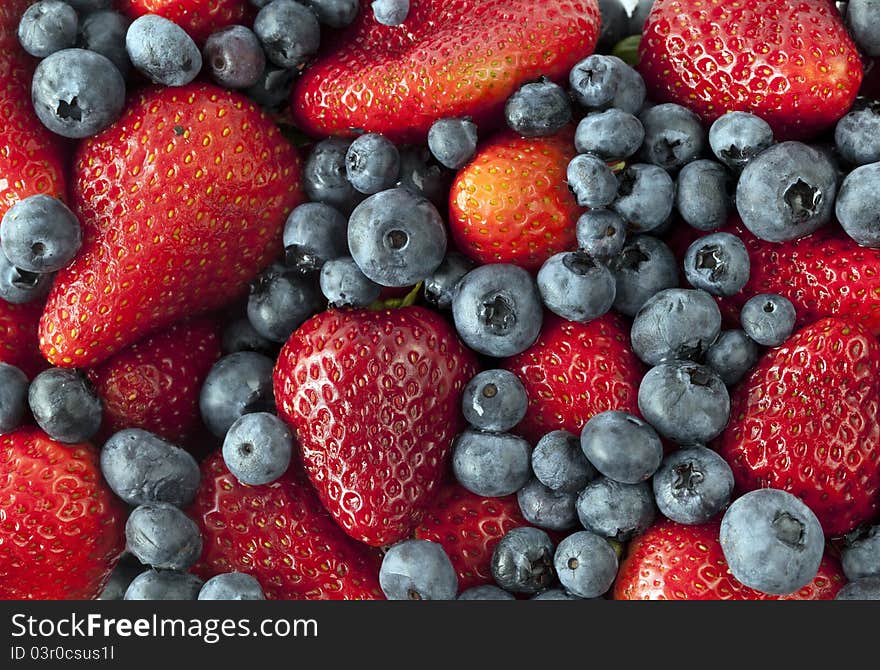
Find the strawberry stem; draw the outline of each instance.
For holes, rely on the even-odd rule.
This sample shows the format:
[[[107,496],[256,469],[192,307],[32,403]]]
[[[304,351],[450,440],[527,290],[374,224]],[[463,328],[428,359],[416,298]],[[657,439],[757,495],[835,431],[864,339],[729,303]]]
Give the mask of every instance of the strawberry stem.
[[[641,35],[632,35],[618,42],[614,47],[611,54],[620,58],[629,65],[634,67],[638,64],[639,58],[638,53]]]
[[[411,306],[414,305],[418,298],[419,292],[423,284],[421,281],[410,290],[410,292],[401,298],[392,298],[384,300],[377,300],[366,308],[375,311],[380,311],[386,309],[392,309]]]

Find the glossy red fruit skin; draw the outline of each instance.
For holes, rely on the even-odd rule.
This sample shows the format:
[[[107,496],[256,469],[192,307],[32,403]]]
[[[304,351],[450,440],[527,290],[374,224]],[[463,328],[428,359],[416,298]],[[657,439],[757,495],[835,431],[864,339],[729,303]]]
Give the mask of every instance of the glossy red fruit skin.
[[[777,140],[808,138],[831,126],[849,110],[860,86],[863,74],[859,53],[833,3],[822,0],[754,0],[746,3],[729,0],[656,0],[646,23],[640,45],[639,69],[647,85],[649,96],[658,102],[676,102],[693,110],[708,124],[727,111],[748,111],[765,118],[774,130]]]
[[[38,345],[38,326],[42,308],[42,302],[29,303],[21,305],[14,305],[0,300],[0,361],[20,368],[30,379],[49,366],[40,353]]]
[[[242,484],[228,471],[218,451],[202,461],[202,482],[195,501],[188,511],[199,527],[203,538],[203,553],[193,572],[206,579],[217,574],[233,571],[249,573],[259,581],[268,599],[293,600],[358,600],[383,598],[378,582],[379,553],[354,541],[339,528],[321,504],[298,463],[292,464],[287,473],[271,484],[253,487]]]
[[[573,65],[593,52],[599,31],[599,15],[596,0],[548,0],[539,4],[529,0],[422,0],[412,3],[406,22],[400,27],[381,26],[373,17],[370,0],[361,0],[361,12],[351,27],[332,39],[294,87],[290,106],[297,126],[312,136],[353,135],[360,129],[384,134],[396,142],[424,142],[429,128],[437,118],[471,116],[483,131],[502,124],[504,102],[521,85],[543,75],[562,82]]]
[[[838,536],[875,517],[880,499],[880,343],[864,329],[839,319],[828,318],[801,329],[779,348],[769,350],[731,395],[731,420],[715,446],[733,469],[736,484],[740,492],[769,487],[786,490],[800,497],[818,517],[827,536]]]
[[[513,263],[535,273],[551,255],[576,248],[576,225],[578,218],[585,210],[578,205],[566,182],[567,165],[575,156],[572,127],[568,127],[553,136],[538,138],[524,138],[511,131],[500,132],[482,145],[473,159],[456,176],[450,192],[450,230],[458,250],[481,264],[496,263]]]
[[[377,547],[390,544],[410,536],[447,472],[452,440],[462,430],[461,397],[465,385],[477,371],[475,356],[461,343],[452,327],[439,314],[418,306],[387,310],[329,310],[310,319],[294,333],[282,349],[274,371],[274,390],[278,413],[291,427],[300,445],[304,466],[325,507],[348,534],[360,541]]]
[[[623,317],[610,313],[586,324],[565,321],[557,316],[545,315],[543,329],[536,343],[523,353],[505,360],[501,366],[517,375],[525,387],[529,398],[527,414],[514,430],[534,444],[546,433],[561,429],[579,435],[584,425],[593,415],[610,410],[622,410],[638,415],[637,392],[644,370],[643,366],[631,349],[629,337],[629,324]]]
[[[102,479],[98,459],[98,450],[88,443],[64,444],[54,441],[37,428],[24,427],[0,437],[0,599],[21,600],[88,600],[98,597],[124,548],[125,509]]]
[[[158,14],[178,24],[198,43],[202,43],[214,32],[223,27],[235,24],[251,25],[255,11],[247,0],[119,0],[117,4],[119,10],[134,18],[147,14]]]
[[[290,210],[302,200],[298,154],[266,116],[246,97],[204,83],[175,88],[148,88],[133,97],[119,122],[78,147],[72,203],[83,227],[83,246],[74,262],[58,273],[41,321],[40,342],[43,355],[56,366],[89,367],[97,365],[130,344],[179,320],[219,308],[245,293],[251,280],[281,253],[283,223]]]
[[[621,562],[616,582],[613,587],[613,598],[617,600],[832,600],[846,582],[839,563],[827,553],[823,558],[816,576],[810,583],[792,594],[781,596],[761,593],[737,581],[730,572],[719,541],[720,520],[696,526],[685,526],[663,518],[643,534],[634,538],[627,548],[627,554]]]

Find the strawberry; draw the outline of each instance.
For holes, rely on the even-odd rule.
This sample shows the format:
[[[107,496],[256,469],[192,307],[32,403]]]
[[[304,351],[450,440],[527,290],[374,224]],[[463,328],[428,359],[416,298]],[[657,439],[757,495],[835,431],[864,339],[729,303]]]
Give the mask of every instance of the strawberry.
[[[0,362],[4,362],[18,367],[31,378],[49,366],[39,352],[38,343],[38,327],[42,306],[39,302],[20,305],[16,305],[0,300]]]
[[[550,256],[559,252],[576,248],[576,221],[583,211],[567,186],[566,171],[568,164],[576,155],[571,129],[567,128],[552,137],[524,138],[510,131],[499,133],[481,147],[470,163],[457,174],[450,191],[450,229],[458,249],[481,264],[494,263],[513,263],[535,273]]]
[[[76,163],[73,203],[83,227],[83,247],[74,262],[58,274],[41,321],[40,335],[42,352],[54,365],[82,367],[95,366],[130,344],[182,318],[214,309],[245,293],[250,281],[280,254],[285,216],[301,200],[298,155],[264,114],[245,97],[204,83],[180,88],[148,88],[133,99],[117,124],[79,146]]]
[[[461,402],[463,388],[476,372],[475,356],[461,343],[452,327],[439,315],[419,306],[387,310],[326,311],[310,319],[291,336],[279,355],[274,374],[274,389],[279,415],[290,424],[300,444],[304,466],[323,503],[341,526],[354,538],[374,546],[388,545],[409,535],[433,497],[447,469],[452,438],[462,429]]]
[[[609,410],[621,410],[638,414],[637,393],[643,371],[642,365],[630,347],[628,323],[621,317],[611,313],[585,324],[570,322],[554,316],[546,316],[541,334],[535,344],[523,353],[505,360],[502,366],[517,375],[525,386],[529,399],[528,412],[515,430],[534,443],[550,431],[560,429],[579,435],[584,425],[593,415]]]
[[[134,18],[147,14],[158,14],[180,25],[195,41],[202,43],[214,32],[221,28],[234,24],[252,24],[252,9],[247,0],[120,0],[117,4],[119,10]]]
[[[397,28],[379,25],[373,17],[370,0],[361,0],[361,12],[353,25],[335,37],[313,65],[306,69],[293,91],[291,107],[297,126],[313,136],[352,135],[359,129],[382,133],[398,142],[424,142],[429,128],[437,118],[469,116],[483,129],[500,124],[505,101],[520,85],[543,75],[558,80],[565,79],[573,65],[594,51],[600,19],[595,0],[549,0],[540,4],[529,0],[424,0],[412,3],[406,22]]]
[[[717,442],[717,449],[732,467],[738,489],[745,491],[766,487],[784,489],[802,498],[820,520],[826,535],[839,535],[876,516],[880,495],[880,343],[864,329],[840,319],[828,317],[802,329],[779,348],[769,350],[731,395],[731,421]]]
[[[124,428],[141,428],[159,435],[175,443],[183,445],[201,425],[199,402],[201,385],[213,365],[221,356],[220,340],[217,323],[210,319],[197,319],[176,324],[127,348],[88,373],[103,404],[103,422],[101,434],[107,436]]]
[[[124,547],[125,510],[101,478],[97,450],[89,444],[60,444],[38,429],[26,427],[0,437],[0,599],[65,599],[72,600],[93,599],[99,595]]]
[[[193,571],[204,578],[231,571],[245,572],[257,578],[269,599],[377,599],[382,597],[378,582],[379,554],[348,537],[336,524],[321,504],[298,463],[294,463],[283,477],[271,484],[253,487],[242,484],[228,471],[218,451],[203,461],[201,487],[189,512],[199,526],[203,540],[203,555]]]
[[[836,8],[826,0],[753,0],[747,3],[730,0],[656,0],[646,23],[640,45],[638,68],[644,78],[652,100],[674,102],[689,107],[708,123],[730,110],[750,111],[766,119],[779,139],[808,138],[831,126],[849,110],[861,84],[863,73],[859,54]]]
[[[613,590],[614,599],[623,600],[831,600],[846,582],[838,562],[826,553],[813,580],[795,593],[784,596],[769,595],[754,590],[738,582],[729,571],[719,540],[720,521],[715,521],[696,526],[687,526],[663,519],[630,543],[626,557],[622,560]]]

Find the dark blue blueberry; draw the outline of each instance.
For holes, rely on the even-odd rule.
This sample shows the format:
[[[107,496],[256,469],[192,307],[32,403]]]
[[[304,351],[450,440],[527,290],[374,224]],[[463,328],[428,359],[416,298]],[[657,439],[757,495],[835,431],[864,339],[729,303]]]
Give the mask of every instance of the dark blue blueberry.
[[[836,216],[845,232],[860,245],[875,248],[880,247],[880,162],[859,166],[846,176],[840,188],[835,206]]]
[[[609,267],[615,275],[616,285],[615,310],[632,318],[651,297],[662,290],[679,286],[678,262],[670,249],[662,240],[650,235],[639,235],[632,238],[627,242],[619,255],[611,260]]]
[[[315,14],[320,23],[332,28],[341,28],[349,26],[357,16],[360,10],[360,5],[358,0],[304,0],[303,4],[310,8]]]
[[[247,600],[266,600],[261,586],[257,579],[248,574],[239,572],[230,572],[216,575],[205,582],[198,595],[198,600],[242,601]]]
[[[497,586],[488,584],[472,587],[465,590],[458,596],[457,600],[516,600],[515,596],[502,589]]]
[[[18,38],[24,50],[33,56],[43,58],[63,49],[73,47],[76,41],[78,18],[75,10],[68,4],[59,0],[39,0],[26,9],[18,25]]]
[[[644,104],[646,93],[644,81],[639,73],[616,56],[593,54],[575,65],[569,74],[569,82],[576,101],[584,107],[590,109],[605,109],[613,107],[635,115],[639,112]]]
[[[654,496],[659,510],[668,518],[682,524],[695,525],[707,522],[727,506],[730,500],[734,484],[733,473],[726,461],[714,451],[701,446],[693,446],[678,450],[666,457],[652,480]]]
[[[320,45],[320,26],[314,12],[302,4],[293,0],[274,0],[259,10],[254,22],[254,31],[262,43],[268,59],[280,68],[299,69],[317,52]]]
[[[221,343],[222,353],[229,354],[244,351],[256,352],[274,358],[277,353],[277,344],[264,337],[257,332],[245,317],[231,322],[224,330]]]
[[[530,600],[559,600],[570,601],[583,600],[582,598],[573,595],[567,592],[563,589],[555,588],[547,589],[533,596]]]
[[[320,274],[320,287],[331,308],[346,307],[366,307],[379,299],[383,288],[366,277],[351,257],[344,257],[327,261],[322,267]]]
[[[855,538],[849,539],[841,552],[841,562],[845,576],[851,581],[872,577],[876,578],[880,577],[880,526],[870,526],[858,534]]]
[[[567,125],[572,119],[571,103],[567,93],[562,87],[546,78],[539,81],[524,84],[508,98],[505,107],[505,118],[508,126],[523,137],[534,137],[552,135]]]
[[[454,295],[460,281],[475,265],[472,260],[457,252],[449,252],[435,271],[424,280],[424,291],[426,300],[431,304],[440,309],[451,309]]]
[[[61,136],[76,139],[92,136],[105,129],[118,119],[125,103],[125,82],[120,72],[109,59],[97,53],[83,49],[66,49],[54,53],[39,63],[34,74],[31,91],[34,108],[39,119],[49,130]]]
[[[275,410],[275,404],[272,383],[273,359],[254,352],[238,352],[221,358],[211,369],[202,386],[200,397],[200,408],[202,417],[207,427],[218,437],[224,437],[232,424],[243,415],[254,412],[271,412]]]
[[[597,0],[601,19],[601,28],[595,52],[606,53],[610,52],[619,41],[628,35],[628,17],[627,10],[621,0]]]
[[[538,442],[531,454],[532,469],[537,479],[550,489],[570,493],[576,493],[583,489],[598,474],[586,458],[581,447],[580,438],[566,431],[557,430],[546,434]]]
[[[838,593],[835,597],[835,600],[873,601],[880,600],[880,578],[867,578],[851,582],[845,585]]]
[[[653,524],[656,516],[656,508],[650,484],[645,481],[634,484],[621,483],[603,476],[589,483],[580,493],[576,501],[576,513],[583,527],[599,536],[623,542],[643,532]]]
[[[287,269],[283,265],[276,263],[259,275],[252,285],[247,305],[247,317],[254,329],[262,336],[274,342],[283,343],[307,319],[322,309],[323,303],[319,290],[314,280]]]
[[[675,184],[667,171],[657,165],[637,164],[630,165],[618,174],[618,196],[612,206],[634,232],[645,232],[658,228],[669,218],[674,204]]]
[[[712,160],[699,159],[685,165],[679,173],[676,186],[675,204],[682,218],[693,227],[700,230],[714,230],[724,225],[727,221],[732,204],[732,197],[733,186],[730,173],[720,164]]]
[[[183,508],[193,500],[198,490],[200,479],[199,466],[189,453],[149,432],[139,429],[124,429],[111,436],[105,443],[100,455],[100,464],[103,477],[117,496],[130,505],[141,505],[154,502],[166,502]]]
[[[204,582],[194,574],[165,570],[159,571],[150,569],[142,573],[132,581],[125,593],[124,600],[163,601],[177,601],[196,600]]]
[[[753,158],[773,144],[774,138],[772,128],[763,118],[747,112],[736,111],[726,113],[714,121],[709,130],[709,144],[716,158],[736,172],[740,172]]]
[[[346,154],[346,174],[353,187],[359,192],[370,195],[390,188],[397,182],[400,168],[400,160],[398,151],[395,145],[381,134],[369,133],[356,138],[349,147]]]
[[[44,195],[34,195],[18,202],[9,209],[3,217],[0,227],[0,244],[5,255],[16,267],[34,273],[54,272],[66,266],[74,257],[80,248],[82,240],[81,226],[77,218],[60,199]]]
[[[785,342],[791,334],[794,328],[796,320],[796,312],[792,303],[785,297],[775,294],[762,294],[751,297],[741,308],[740,318],[743,329],[750,338],[762,346],[775,347]]]
[[[625,245],[627,233],[625,225],[621,217],[614,211],[599,208],[590,210],[581,215],[577,221],[576,230],[578,245],[581,250],[599,261],[606,262],[619,254]],[[616,278],[615,280],[615,296],[616,294]]]
[[[346,176],[345,157],[351,142],[342,138],[329,138],[319,142],[312,148],[303,170],[302,182],[308,198],[313,201],[330,205],[347,214],[365,197],[355,190]]]
[[[454,476],[463,487],[478,495],[488,497],[499,497],[515,493],[527,483],[530,477],[530,457],[531,447],[524,439],[507,433],[487,432],[469,428],[459,435],[453,443],[452,463]]]
[[[388,600],[455,600],[458,590],[458,577],[449,558],[440,544],[425,540],[412,539],[400,542],[391,547],[384,555],[379,573],[379,581],[383,592]]]
[[[846,22],[856,43],[866,55],[875,58],[880,57],[880,7],[875,0],[851,0],[847,3]]]
[[[435,160],[427,146],[404,146],[399,149],[400,161],[399,179],[396,185],[410,190],[427,198],[438,207],[447,207],[452,174]]]
[[[736,189],[736,207],[745,226],[759,239],[774,242],[780,242],[807,236],[826,224],[832,217],[837,186],[837,176],[835,166],[824,152],[798,142],[789,141],[772,146],[750,161],[743,171]]]
[[[32,413],[37,423],[50,437],[61,442],[72,443],[86,441],[96,434],[101,425],[103,413],[102,404],[94,388],[82,372],[76,370],[61,368],[50,368],[37,375],[30,384],[28,395],[28,402]]]
[[[401,25],[406,19],[410,10],[410,0],[374,0],[371,4],[375,20],[379,23],[386,26],[394,26]]]
[[[300,205],[293,210],[286,221],[283,234],[283,243],[285,247],[285,266],[304,274],[316,272],[328,261],[348,255],[347,229],[348,225],[347,219],[334,207],[320,202],[313,202]]]
[[[617,574],[618,560],[615,551],[605,539],[588,531],[580,531],[568,536],[559,543],[554,556],[554,567],[562,586],[571,593],[582,598],[594,598],[602,595],[609,590]]]
[[[498,585],[509,592],[530,594],[537,593],[551,585],[556,577],[553,565],[554,545],[547,533],[535,527],[518,527],[506,532],[493,551],[490,566],[492,575]]]
[[[296,78],[296,73],[292,70],[271,65],[267,65],[260,77],[255,84],[244,91],[253,101],[263,108],[272,112],[282,112],[289,103],[290,95],[293,83]]]
[[[101,54],[110,60],[123,75],[127,75],[131,66],[125,45],[125,39],[131,20],[122,13],[110,10],[102,10],[90,13],[81,20],[79,28],[78,46],[85,49]]]
[[[616,290],[616,284],[614,276],[604,264],[582,251],[558,253],[547,260],[538,272],[537,283],[544,304],[552,312],[570,321],[588,322],[601,316],[610,310],[614,302]]]
[[[426,198],[407,189],[398,187],[370,196],[354,209],[349,220],[348,243],[351,255],[363,273],[374,282],[383,286],[401,287],[414,285],[432,274],[439,266],[445,256],[447,244],[447,235],[444,222],[436,207]]]
[[[202,69],[203,61],[198,47],[185,30],[172,21],[154,14],[147,14],[134,20],[129,27],[126,37],[126,49],[132,65],[152,81],[167,86],[183,86],[193,81]]]
[[[429,130],[427,139],[429,149],[438,162],[450,169],[457,170],[463,167],[473,156],[476,150],[478,140],[477,127],[469,118],[443,118],[434,122]]]
[[[455,326],[459,335],[469,347],[482,354],[495,357],[506,357],[521,353],[535,342],[540,332],[543,319],[541,297],[534,279],[528,272],[518,266],[507,264],[490,264],[478,267],[467,273],[460,282],[452,304]]]
[[[0,434],[11,432],[21,425],[28,407],[28,393],[29,379],[19,368],[0,361]]]
[[[0,251],[0,299],[12,304],[23,304],[43,298],[47,295],[53,283],[54,275],[29,272],[16,267],[7,259],[5,254]]]
[[[735,385],[754,367],[758,360],[760,352],[756,343],[742,330],[735,329],[721,332],[717,340],[708,350],[705,357],[705,364],[712,368],[727,386]]]
[[[144,571],[144,567],[132,554],[125,552],[113,570],[107,582],[97,600],[105,600],[118,601],[123,600],[126,591],[133,580]]]
[[[518,377],[508,370],[491,369],[480,372],[469,381],[464,390],[462,400],[462,409],[465,420],[475,427],[483,430],[496,431],[507,431],[517,425],[525,416],[528,405],[528,398],[524,387]]]
[[[707,135],[698,116],[687,108],[673,103],[665,103],[653,106],[643,112],[639,118],[645,130],[645,137],[642,149],[644,160],[668,170],[675,170],[700,157],[707,148]]]
[[[594,415],[584,426],[581,433],[581,447],[587,459],[603,475],[622,483],[635,484],[647,479],[658,469],[663,457],[663,447],[659,437],[652,427],[635,416],[623,411],[611,410]]]
[[[198,560],[202,551],[202,542],[199,529],[195,522],[176,506],[162,502],[141,505],[132,511],[126,523],[125,530],[127,549],[143,564],[158,569],[187,570]]]
[[[680,359],[701,360],[710,346],[716,341],[721,329],[721,315],[717,302],[707,292],[697,289],[680,289],[674,288],[660,291],[647,301],[636,315],[632,323],[631,336],[633,350],[646,364],[655,365],[667,361]]]
[[[728,233],[715,233],[700,238],[691,244],[686,253],[684,263],[685,275],[692,286],[717,296],[732,296],[739,292],[746,284],[750,275],[750,260],[746,246],[738,236]]]
[[[577,127],[574,140],[577,151],[583,153],[591,153],[607,161],[623,159],[633,155],[641,147],[645,133],[641,122],[635,115],[613,108],[608,110],[589,114],[580,121]]]
[[[593,208],[606,206],[613,202],[617,194],[618,184],[615,176],[604,160],[589,154],[579,154],[568,164],[566,176],[568,185],[580,206]]]
[[[225,436],[222,448],[223,459],[230,472],[242,483],[254,486],[271,483],[281,477],[287,470],[291,460],[293,445],[293,438],[289,429],[283,421],[273,414],[265,412],[256,412],[243,415],[232,424]]]
[[[79,12],[85,13],[108,9],[113,4],[113,0],[65,0],[66,3],[70,5]]]
[[[835,129],[835,145],[841,157],[853,165],[864,165],[880,161],[880,102],[874,101],[859,104],[858,100],[853,109],[839,120]]]
[[[266,61],[264,52],[257,36],[247,27],[240,25],[232,25],[219,30],[208,37],[203,50],[203,59],[209,73],[216,83],[229,89],[240,89],[252,87],[258,83],[265,69]]]
[[[542,528],[559,531],[570,529],[577,524],[578,519],[575,507],[576,494],[562,491],[555,491],[547,487],[534,477],[517,492],[517,498],[520,509],[526,521],[535,526]]]
[[[777,595],[790,594],[806,585],[816,576],[825,549],[825,539],[822,528],[814,513],[798,498],[788,492],[766,488],[749,492],[733,502],[722,519],[719,539],[725,558],[734,577],[745,585],[765,593]]]
[[[708,443],[722,432],[729,420],[730,408],[730,399],[724,383],[710,368],[689,362],[677,361],[659,365],[649,370],[643,378],[638,393],[638,403],[641,414],[660,434],[680,444]]]

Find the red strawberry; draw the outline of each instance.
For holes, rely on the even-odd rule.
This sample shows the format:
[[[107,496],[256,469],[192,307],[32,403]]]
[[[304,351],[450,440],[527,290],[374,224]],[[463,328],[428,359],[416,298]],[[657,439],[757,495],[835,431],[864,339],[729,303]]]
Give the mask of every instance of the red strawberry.
[[[98,596],[124,547],[123,531],[125,516],[124,509],[101,478],[97,450],[89,444],[60,444],[35,428],[22,428],[0,437],[0,599],[66,599],[73,600],[92,599]]]
[[[133,99],[120,120],[109,129],[82,144],[78,152],[73,200],[84,230],[83,246],[75,261],[58,274],[41,322],[41,350],[53,365],[93,367],[135,341],[182,318],[217,308],[245,292],[250,281],[280,253],[285,216],[301,200],[298,155],[254,104],[242,96],[210,85],[195,84],[180,88],[149,88]]]
[[[196,42],[203,42],[212,33],[223,27],[234,24],[243,24],[251,22],[252,9],[247,0],[118,0],[118,9],[134,18],[147,14],[158,14],[180,25]]]
[[[753,0],[747,3],[728,0],[656,0],[645,25],[640,47],[639,67],[652,99],[679,103],[695,111],[708,123],[727,111],[739,110],[752,112],[767,119],[778,138],[807,138],[832,125],[848,111],[859,89],[863,74],[859,54],[837,10],[826,0]]]
[[[423,142],[433,121],[441,117],[470,116],[484,129],[500,122],[505,101],[520,85],[543,75],[558,80],[566,78],[571,67],[593,51],[599,30],[599,14],[595,0],[548,0],[539,4],[531,0],[424,0],[413,2],[405,23],[399,27],[381,26],[373,17],[370,0],[361,0],[361,12],[352,27],[336,36],[314,65],[306,69],[293,91],[291,108],[298,127],[313,136],[352,135],[359,129],[382,133],[399,142]]]
[[[292,335],[280,353],[275,369],[274,390],[279,413],[292,427],[301,446],[304,465],[326,508],[354,539],[376,546],[390,544],[407,536],[418,523],[447,470],[451,441],[463,426],[460,405],[463,388],[476,372],[475,356],[463,346],[452,327],[438,314],[417,306],[388,310],[326,311],[309,320]]]
[[[218,325],[212,319],[197,319],[176,324],[167,329],[136,343],[88,373],[103,404],[102,434],[106,436],[124,428],[143,428],[182,446],[200,426],[199,397],[202,383],[213,365],[220,358],[221,352]]]
[[[38,346],[38,327],[42,306],[39,302],[20,305],[16,305],[0,300],[0,362],[4,362],[18,367],[31,378],[47,367],[47,363],[40,354]]]
[[[831,600],[846,582],[838,562],[826,554],[814,579],[800,590],[785,596],[768,595],[754,590],[738,582],[730,572],[718,540],[720,523],[716,521],[697,526],[687,526],[663,519],[630,543],[626,557],[622,560],[613,591],[614,599],[621,600]]]
[[[583,210],[578,205],[566,182],[566,167],[576,154],[571,128],[567,128],[551,137],[523,138],[510,131],[497,134],[480,148],[472,161],[458,173],[450,192],[450,228],[458,250],[481,263],[513,263],[535,272],[553,254],[576,247],[576,222]]]
[[[515,430],[534,443],[550,431],[560,429],[579,435],[584,424],[595,414],[609,410],[622,410],[638,414],[637,393],[643,372],[643,366],[630,348],[628,323],[621,317],[609,314],[586,324],[570,322],[554,316],[546,316],[542,331],[536,343],[526,351],[505,361],[503,367],[515,373],[524,384],[529,398],[529,407],[525,417]]]
[[[827,536],[841,534],[876,516],[880,494],[880,343],[865,330],[840,319],[828,318],[800,330],[781,347],[768,351],[731,396],[731,420],[716,446],[734,470],[736,484],[742,492],[765,487],[784,489],[800,497],[815,512]]]
[[[382,597],[378,582],[379,554],[348,537],[336,524],[321,504],[298,464],[294,464],[282,478],[268,485],[253,487],[242,484],[228,471],[218,451],[201,463],[202,483],[197,497],[189,511],[200,527],[204,547],[201,560],[192,570],[204,578],[231,571],[245,572],[257,578],[269,599],[376,599]]]

